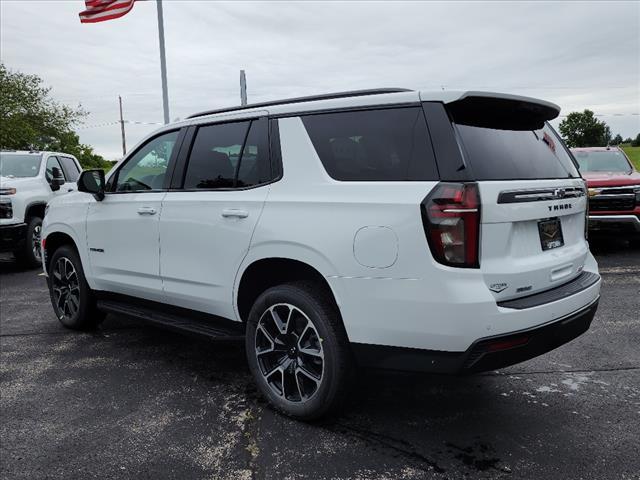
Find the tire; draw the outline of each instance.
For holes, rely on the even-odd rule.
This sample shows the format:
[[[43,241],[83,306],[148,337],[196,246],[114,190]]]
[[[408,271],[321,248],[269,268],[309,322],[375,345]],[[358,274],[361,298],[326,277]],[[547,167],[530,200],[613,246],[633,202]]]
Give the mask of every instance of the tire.
[[[104,320],[105,314],[97,309],[95,298],[86,280],[80,259],[76,250],[68,245],[63,245],[54,251],[48,269],[48,283],[51,301],[55,313],[60,322],[67,328],[79,330],[89,330],[95,328]]]
[[[33,216],[28,219],[25,240],[24,244],[21,249],[14,252],[15,257],[19,263],[28,268],[37,268],[42,266],[42,261],[40,241],[40,236],[42,224],[42,218]]]
[[[260,391],[278,411],[296,419],[309,421],[337,413],[347,397],[349,384],[354,371],[354,364],[348,339],[337,308],[321,286],[303,282],[274,286],[259,296],[252,308],[248,318],[246,336],[246,350],[250,369]]]

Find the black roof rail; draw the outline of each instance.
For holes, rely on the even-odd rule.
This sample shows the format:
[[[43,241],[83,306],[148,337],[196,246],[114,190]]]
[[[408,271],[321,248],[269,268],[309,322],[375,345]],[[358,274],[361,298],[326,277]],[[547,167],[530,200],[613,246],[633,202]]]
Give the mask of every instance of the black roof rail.
[[[200,112],[187,117],[187,119],[195,118],[208,115],[234,111],[271,106],[291,104],[305,102],[362,96],[404,92],[409,92],[414,90],[403,88],[380,88],[376,89],[372,89],[358,90],[317,95],[293,98],[250,104]]]

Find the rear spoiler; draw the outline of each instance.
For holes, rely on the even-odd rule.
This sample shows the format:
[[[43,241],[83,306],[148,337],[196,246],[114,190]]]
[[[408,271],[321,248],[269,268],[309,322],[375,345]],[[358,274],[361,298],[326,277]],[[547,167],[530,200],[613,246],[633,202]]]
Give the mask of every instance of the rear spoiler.
[[[514,130],[536,130],[542,128],[546,122],[557,117],[560,112],[560,107],[550,102],[528,97],[514,95],[484,92],[466,92],[457,99],[446,103],[446,109],[452,117],[455,123],[483,127]]]

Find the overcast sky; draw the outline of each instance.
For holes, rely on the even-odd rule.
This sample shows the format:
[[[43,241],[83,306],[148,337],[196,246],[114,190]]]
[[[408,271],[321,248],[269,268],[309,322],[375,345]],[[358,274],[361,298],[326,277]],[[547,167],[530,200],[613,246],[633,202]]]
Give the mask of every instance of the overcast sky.
[[[478,2],[462,3],[410,2],[227,2],[164,0],[170,110],[172,120],[200,110],[239,104],[239,69],[246,69],[249,102],[336,91],[397,85],[414,89],[487,90],[524,94],[553,101],[562,107],[562,113],[590,108],[626,139],[640,131],[640,2]],[[1,60],[8,68],[41,76],[53,89],[53,98],[70,105],[82,104],[90,113],[78,131],[82,140],[110,160],[121,156],[119,125],[94,126],[118,120],[117,95],[123,96],[125,119],[140,122],[163,122],[155,1],[137,1],[132,11],[122,18],[97,24],[80,24],[78,14],[84,7],[84,1],[0,0]],[[128,148],[158,126],[152,125],[127,125]]]

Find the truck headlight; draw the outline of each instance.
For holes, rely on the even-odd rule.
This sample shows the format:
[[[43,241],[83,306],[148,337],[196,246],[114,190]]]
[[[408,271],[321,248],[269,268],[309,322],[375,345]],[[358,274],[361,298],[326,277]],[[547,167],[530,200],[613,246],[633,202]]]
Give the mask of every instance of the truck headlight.
[[[635,201],[637,205],[640,204],[640,186],[636,186],[635,188],[634,186],[635,197]]]
[[[0,195],[12,195],[16,194],[16,189],[12,187],[10,188],[0,188]]]

